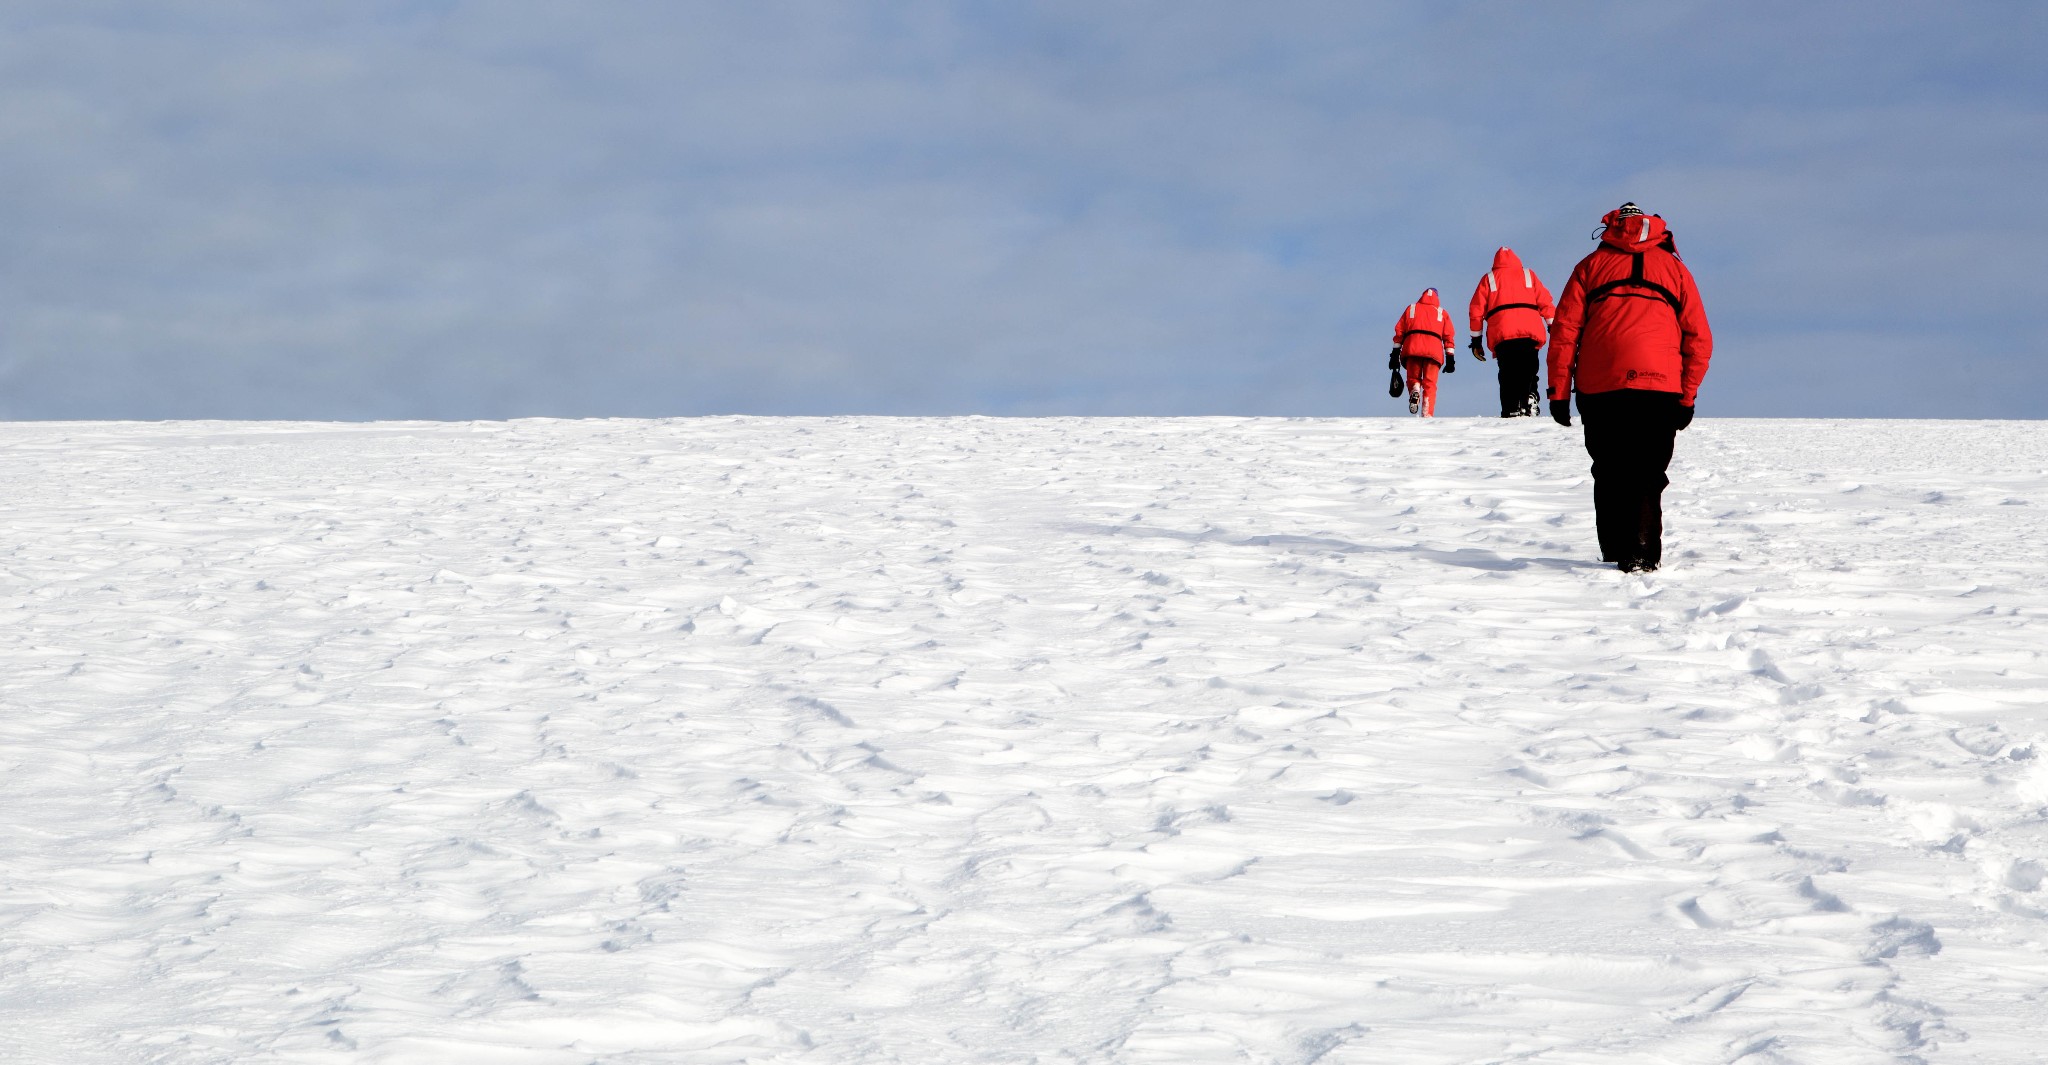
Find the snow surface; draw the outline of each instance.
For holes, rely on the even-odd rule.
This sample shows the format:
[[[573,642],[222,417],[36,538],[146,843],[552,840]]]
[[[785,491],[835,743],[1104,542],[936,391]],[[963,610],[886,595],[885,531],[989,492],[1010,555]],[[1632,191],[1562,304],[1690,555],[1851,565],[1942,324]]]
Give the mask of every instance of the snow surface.
[[[0,639],[0,1059],[15,1062],[1378,1062],[2035,1062],[2048,1017],[2048,424],[1705,420],[1679,439],[1665,572],[1637,579],[1595,564],[1586,463],[1576,435],[1540,421],[727,419],[472,424],[21,424],[1,426],[6,620]]]

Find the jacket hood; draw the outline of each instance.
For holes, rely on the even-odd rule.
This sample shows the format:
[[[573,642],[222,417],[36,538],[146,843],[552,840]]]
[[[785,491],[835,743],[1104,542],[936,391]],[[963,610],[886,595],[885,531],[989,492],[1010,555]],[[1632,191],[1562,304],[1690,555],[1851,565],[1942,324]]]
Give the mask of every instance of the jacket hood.
[[[1667,238],[1669,231],[1662,217],[1645,214],[1622,218],[1617,208],[1602,217],[1604,229],[1600,237],[1602,242],[1626,252],[1637,252],[1659,245]]]
[[[1432,287],[1425,289],[1416,303],[1429,306],[1440,306],[1440,300],[1437,290]]]
[[[1496,271],[1505,269],[1510,270],[1518,270],[1523,269],[1523,263],[1512,249],[1507,247],[1501,247],[1496,252],[1493,260],[1492,269]]]

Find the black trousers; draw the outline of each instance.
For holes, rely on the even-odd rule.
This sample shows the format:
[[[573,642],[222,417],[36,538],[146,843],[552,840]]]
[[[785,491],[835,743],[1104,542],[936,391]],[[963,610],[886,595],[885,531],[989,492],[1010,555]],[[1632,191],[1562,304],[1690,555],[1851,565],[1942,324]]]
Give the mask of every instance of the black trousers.
[[[1500,404],[1503,418],[1535,413],[1535,408],[1530,405],[1530,399],[1537,394],[1538,342],[1532,338],[1502,341],[1494,350],[1498,374]]]
[[[1666,471],[1673,455],[1678,394],[1625,389],[1599,393],[1582,393],[1577,397],[1586,446],[1592,460],[1596,522],[1603,561],[1615,562],[1638,561],[1654,566],[1661,563],[1662,547],[1661,493],[1669,483]]]

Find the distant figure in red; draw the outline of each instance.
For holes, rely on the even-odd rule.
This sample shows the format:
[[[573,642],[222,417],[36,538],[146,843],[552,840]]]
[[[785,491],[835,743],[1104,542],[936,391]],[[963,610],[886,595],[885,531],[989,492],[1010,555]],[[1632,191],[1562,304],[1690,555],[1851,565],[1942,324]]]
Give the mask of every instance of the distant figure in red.
[[[1448,373],[1454,369],[1455,333],[1451,316],[1441,308],[1437,289],[1426,288],[1417,302],[1408,306],[1397,321],[1393,335],[1396,346],[1392,354],[1404,369],[1409,398],[1409,412],[1433,418],[1440,369]]]
[[[1484,363],[1489,345],[1497,362],[1501,417],[1535,416],[1539,411],[1538,372],[1539,352],[1548,337],[1547,329],[1556,313],[1551,294],[1534,272],[1523,265],[1512,248],[1498,248],[1490,271],[1480,280],[1471,298],[1468,314],[1473,355]]]
[[[1547,367],[1550,413],[1561,425],[1570,426],[1570,396],[1575,390],[1592,464],[1597,529],[1603,557],[1625,572],[1656,571],[1662,555],[1661,497],[1677,433],[1693,419],[1695,401],[1711,357],[1712,337],[1694,278],[1677,254],[1674,241],[1663,220],[1627,203],[1604,215],[1599,247],[1577,265],[1558,302]]]

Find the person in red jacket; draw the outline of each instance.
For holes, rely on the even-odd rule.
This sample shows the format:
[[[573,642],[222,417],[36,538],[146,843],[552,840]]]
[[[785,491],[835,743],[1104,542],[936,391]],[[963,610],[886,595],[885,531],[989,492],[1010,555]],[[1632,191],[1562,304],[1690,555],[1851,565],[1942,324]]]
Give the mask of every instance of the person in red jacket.
[[[1551,294],[1534,272],[1524,266],[1512,248],[1500,247],[1495,254],[1491,270],[1480,280],[1471,298],[1468,310],[1472,353],[1483,363],[1490,345],[1497,364],[1500,405],[1503,419],[1538,414],[1538,354],[1547,338],[1547,327],[1556,314]]]
[[[1632,202],[1604,215],[1599,247],[1578,264],[1557,303],[1547,368],[1550,413],[1560,424],[1570,427],[1570,397],[1575,390],[1592,464],[1597,530],[1603,557],[1625,572],[1652,571],[1660,566],[1662,551],[1661,497],[1677,431],[1687,428],[1711,357],[1712,337],[1693,275],[1677,255],[1674,239],[1660,216],[1645,214]]]
[[[1405,308],[1395,325],[1393,339],[1396,346],[1390,356],[1390,366],[1397,360],[1404,372],[1409,391],[1409,411],[1428,418],[1434,416],[1439,371],[1454,372],[1455,332],[1451,316],[1441,308],[1437,289],[1426,288],[1417,302]]]

